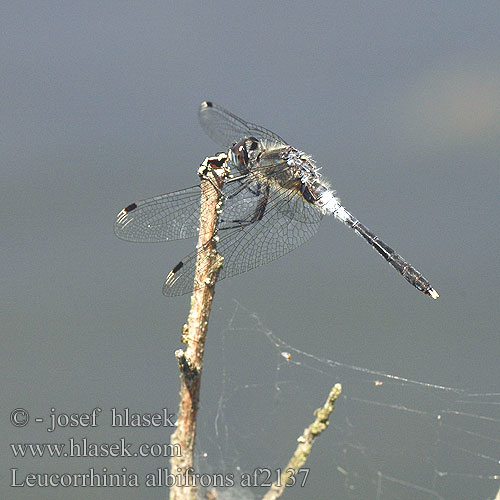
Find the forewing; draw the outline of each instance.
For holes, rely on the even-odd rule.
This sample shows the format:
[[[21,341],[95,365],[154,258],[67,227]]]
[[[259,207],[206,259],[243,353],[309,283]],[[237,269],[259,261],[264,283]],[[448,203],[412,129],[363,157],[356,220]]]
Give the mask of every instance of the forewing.
[[[199,226],[201,189],[199,185],[185,189],[160,195],[130,204],[119,213],[114,224],[114,232],[120,239],[136,242],[159,242],[189,238],[197,235]],[[252,185],[252,181],[247,181],[246,176],[239,176],[237,180],[225,183],[222,188],[228,213],[234,218],[242,209],[246,211],[251,207],[255,197],[246,186]],[[213,196],[219,196],[215,191]]]
[[[185,189],[157,196],[130,204],[118,214],[114,226],[114,232],[120,239],[136,242],[157,242],[187,238],[195,236],[198,231],[200,207],[200,197],[201,191],[199,185]]]
[[[247,226],[243,223],[238,227],[230,227],[228,219],[224,223],[229,229],[219,228],[217,250],[223,257],[223,264],[219,274],[218,280],[244,272],[272,261],[295,249],[309,239],[317,232],[322,216],[321,212],[305,202],[300,194],[295,191],[285,191],[273,188],[270,192],[265,211],[261,220],[251,223],[252,218],[255,213],[255,205],[246,215]],[[193,288],[194,277],[197,255],[196,250],[180,262],[168,276],[163,287],[163,293],[168,296],[181,295],[190,292]],[[300,207],[301,221],[285,215],[291,213],[282,207],[290,205]]]
[[[275,144],[286,145],[286,142],[276,134],[268,130],[261,126],[250,123],[238,117],[215,103],[208,101],[204,101],[201,105],[199,111],[199,120],[202,127],[209,137],[213,140],[226,151],[235,143],[244,138],[252,136],[259,140],[269,141]]]

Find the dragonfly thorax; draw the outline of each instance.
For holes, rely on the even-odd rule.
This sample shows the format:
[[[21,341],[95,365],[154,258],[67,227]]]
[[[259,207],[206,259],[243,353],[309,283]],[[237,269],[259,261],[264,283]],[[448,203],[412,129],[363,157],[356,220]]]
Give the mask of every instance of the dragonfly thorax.
[[[335,213],[340,206],[340,202],[328,184],[322,177],[312,157],[307,154],[292,147],[288,147],[287,150],[282,153],[282,157],[288,166],[294,177],[300,181],[300,191],[304,199],[309,203],[315,206],[324,213]]]
[[[253,137],[247,137],[234,144],[229,151],[231,161],[240,173],[251,175],[253,179],[262,185],[272,184],[279,189],[289,190],[299,192],[307,203],[313,205],[323,213],[334,213],[341,204],[329,186],[322,177],[316,164],[311,156],[289,145],[270,142],[260,141]]]
[[[311,156],[290,146],[281,153],[282,158],[291,170],[294,176],[299,179],[304,183],[313,182],[320,179],[319,170]]]

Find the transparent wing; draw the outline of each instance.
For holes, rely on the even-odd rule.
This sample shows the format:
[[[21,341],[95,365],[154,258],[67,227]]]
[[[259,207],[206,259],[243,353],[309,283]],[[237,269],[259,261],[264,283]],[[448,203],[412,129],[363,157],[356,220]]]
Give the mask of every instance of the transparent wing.
[[[132,203],[118,213],[114,226],[114,233],[121,239],[134,242],[161,242],[182,239],[197,236],[199,227],[201,186],[193,186],[185,189],[164,194]],[[254,206],[256,193],[260,188],[253,186],[252,180],[240,175],[237,180],[226,182],[223,187],[226,214],[234,220],[242,217],[241,212],[245,213]]]
[[[114,226],[114,232],[120,239],[137,242],[156,242],[188,238],[196,235],[198,230],[200,207],[200,197],[201,191],[199,185],[185,189],[157,196],[130,204],[118,214]]]
[[[268,192],[264,189],[254,197],[253,202],[242,219],[238,220],[236,225],[231,223],[225,210],[223,212],[223,219],[220,224],[217,249],[224,259],[218,280],[241,273],[270,262],[295,249],[313,236],[317,231],[323,214],[304,200],[300,194],[294,191],[271,188]],[[197,252],[195,251],[180,262],[167,277],[163,287],[163,293],[168,296],[181,295],[192,291],[196,264]],[[284,205],[294,206],[301,215],[299,220],[288,216],[293,213],[289,208],[285,210]],[[256,214],[265,205],[261,219],[255,220]],[[202,265],[208,266],[208,262]]]
[[[269,141],[276,144],[285,145],[287,144],[281,137],[261,126],[247,122],[231,113],[215,103],[208,101],[204,101],[201,105],[199,111],[199,120],[202,127],[209,137],[213,140],[226,151],[235,143],[244,138],[252,136],[259,140]]]

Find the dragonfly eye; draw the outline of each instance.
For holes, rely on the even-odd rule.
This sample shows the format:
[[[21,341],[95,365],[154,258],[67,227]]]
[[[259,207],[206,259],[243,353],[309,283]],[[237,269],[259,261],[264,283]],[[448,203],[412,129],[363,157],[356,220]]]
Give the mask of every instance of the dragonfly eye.
[[[238,149],[238,159],[240,162],[241,163],[245,165],[248,163],[248,156],[247,149],[245,144],[241,144],[239,148]]]
[[[248,155],[246,144],[246,140],[241,141],[231,148],[231,154],[233,162],[237,165],[246,166],[249,160]]]
[[[237,166],[245,166],[248,162],[248,155],[246,149],[245,140],[241,140],[232,147],[230,149],[230,153],[231,161]]]

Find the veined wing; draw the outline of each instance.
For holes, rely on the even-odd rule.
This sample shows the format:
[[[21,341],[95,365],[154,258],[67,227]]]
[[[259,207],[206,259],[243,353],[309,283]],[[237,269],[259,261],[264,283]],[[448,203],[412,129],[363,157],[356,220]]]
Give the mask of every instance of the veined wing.
[[[201,105],[199,111],[199,120],[202,127],[209,137],[213,140],[226,151],[235,143],[244,138],[252,136],[259,140],[269,141],[275,144],[286,145],[287,143],[279,136],[264,127],[247,122],[228,111],[222,107],[210,101],[204,101]]]
[[[136,242],[157,242],[194,237],[197,233],[199,224],[200,202],[201,191],[199,186],[194,186],[186,189],[160,195],[130,204],[118,214],[114,226],[114,232],[120,239]]]
[[[161,242],[189,238],[198,235],[200,208],[200,200],[201,192],[199,185],[157,196],[132,203],[122,210],[117,216],[114,226],[114,233],[121,239],[134,242]],[[233,170],[232,175],[224,184],[222,189],[224,194],[224,208],[223,219],[230,220],[244,220],[247,214],[254,209],[263,186],[255,178],[267,176],[267,182],[272,182],[273,172],[264,173],[255,168],[256,174],[240,175]],[[282,215],[307,221],[308,215],[302,215],[302,210],[307,209],[303,204],[293,204],[289,206],[281,204]]]
[[[201,189],[199,185],[188,188],[160,195],[132,203],[118,213],[114,226],[114,233],[121,239],[134,242],[161,242],[189,238],[197,235],[199,227]],[[240,176],[239,180],[224,184],[223,188],[226,210],[233,219],[239,217],[242,210],[245,212],[255,204],[256,191],[248,187],[245,176]],[[215,192],[213,196],[219,196]]]
[[[296,191],[278,189],[271,187],[268,193],[261,192],[244,218],[235,225],[225,218],[225,212],[223,212],[218,234],[217,250],[224,258],[222,267],[219,273],[218,280],[241,273],[270,262],[292,251],[309,239],[317,232],[322,216],[321,212],[305,202],[301,195]],[[196,250],[180,262],[167,277],[163,287],[163,294],[169,296],[181,295],[192,291],[197,257]],[[301,221],[284,215],[290,210],[284,210],[284,206],[290,204],[300,207]],[[259,206],[264,208],[260,219],[254,220]],[[206,261],[205,266],[210,265]]]

